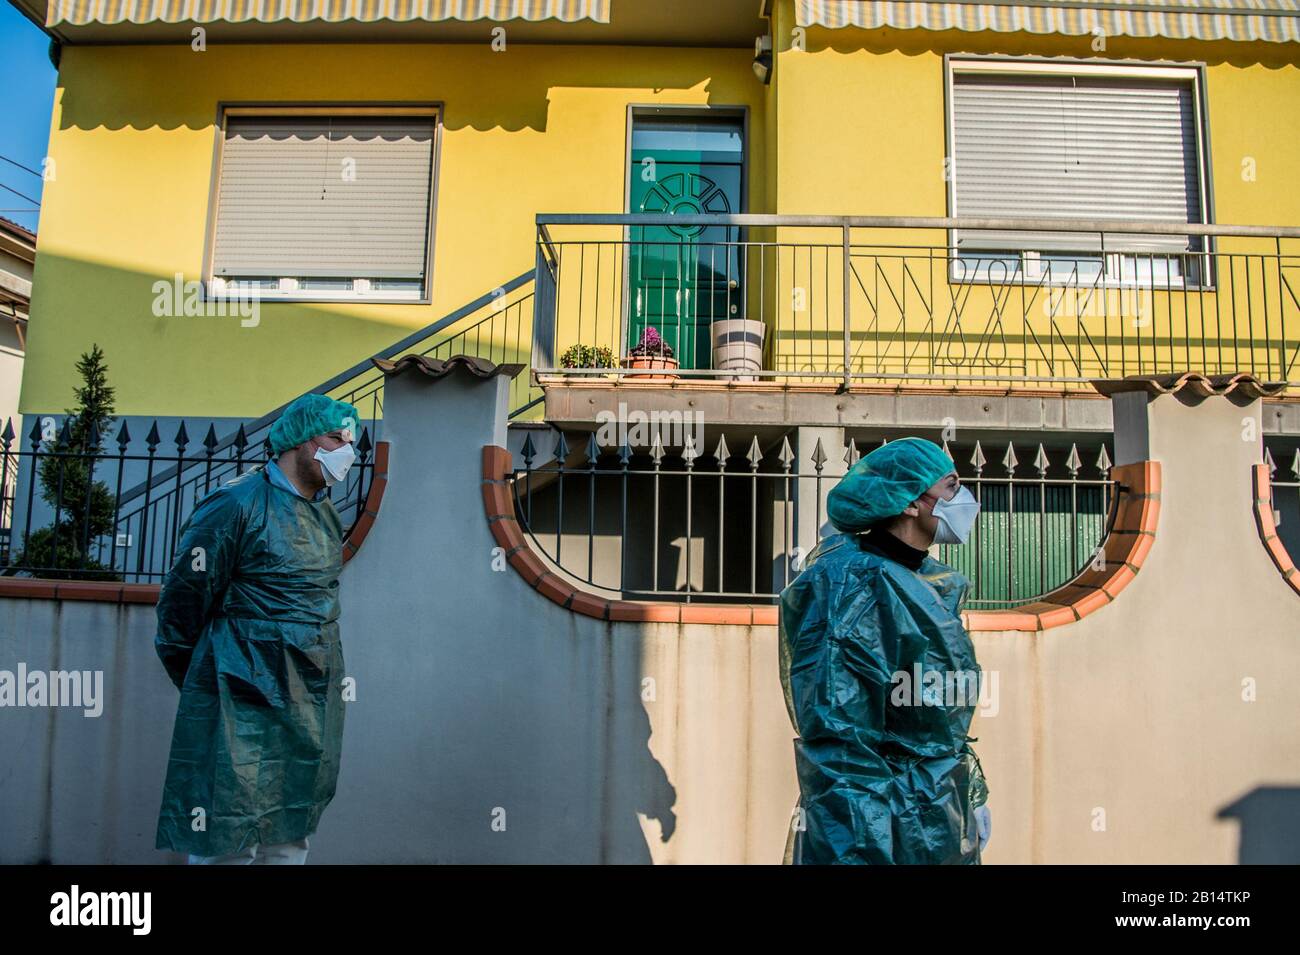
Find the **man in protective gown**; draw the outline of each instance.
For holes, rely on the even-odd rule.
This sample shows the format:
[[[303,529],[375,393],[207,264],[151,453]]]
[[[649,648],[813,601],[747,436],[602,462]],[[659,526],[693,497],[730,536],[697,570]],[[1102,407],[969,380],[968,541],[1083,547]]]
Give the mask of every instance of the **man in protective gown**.
[[[157,831],[157,847],[189,854],[191,864],[305,863],[308,841],[336,790],[344,721],[338,588],[343,527],[325,489],[344,478],[355,457],[350,443],[359,417],[354,406],[312,393],[290,404],[270,431],[273,460],[230,481],[201,500],[182,530],[176,559],[163,584],[157,606],[156,649],[167,673],[181,692]]]
[[[969,582],[959,572],[927,555],[930,543],[963,543],[979,510],[978,501],[961,485],[951,458],[928,439],[906,438],[889,442],[860,459],[828,496],[828,517],[841,533],[822,540],[809,556],[801,574],[781,593],[779,626],[782,685],[796,732],[796,765],[801,797],[786,855],[795,864],[977,864],[990,827],[985,779],[967,735],[978,696],[979,668],[959,615]]]

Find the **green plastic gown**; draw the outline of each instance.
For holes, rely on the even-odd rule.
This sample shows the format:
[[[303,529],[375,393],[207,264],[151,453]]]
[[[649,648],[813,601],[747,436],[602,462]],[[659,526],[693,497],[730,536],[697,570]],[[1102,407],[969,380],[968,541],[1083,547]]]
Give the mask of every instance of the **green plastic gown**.
[[[967,734],[978,699],[979,670],[971,641],[958,616],[969,582],[958,571],[927,556],[917,572],[866,546],[859,534],[840,534],[825,539],[810,553],[803,572],[782,592],[779,623],[782,682],[791,719],[800,737],[795,742],[802,825],[792,825],[791,861],[803,864],[979,864],[979,851],[974,809],[987,801],[987,786]],[[924,673],[934,670],[974,672],[969,683],[928,684]],[[907,673],[911,684],[893,679],[899,672]]]
[[[203,498],[183,528],[176,560],[160,591],[156,648],[168,674],[181,691],[157,832],[157,848],[204,856],[231,854],[254,844],[276,844],[299,840],[313,833],[336,788],[344,721],[341,687],[344,669],[338,624],[342,528],[340,516],[327,498],[315,503],[270,483],[264,468],[257,467]]]

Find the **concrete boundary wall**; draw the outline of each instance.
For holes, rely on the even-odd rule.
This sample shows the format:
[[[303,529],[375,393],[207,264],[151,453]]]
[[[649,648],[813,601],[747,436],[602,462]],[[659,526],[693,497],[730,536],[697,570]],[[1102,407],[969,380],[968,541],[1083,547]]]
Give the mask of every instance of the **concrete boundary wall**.
[[[320,861],[461,862],[780,862],[796,793],[791,735],[778,681],[775,627],[605,622],[575,614],[536,594],[509,565],[484,516],[480,491],[482,446],[505,446],[507,378],[479,380],[465,371],[436,381],[412,373],[388,378],[385,401],[386,435],[392,446],[384,511],[343,577],[344,635],[349,675],[357,679],[358,702],[349,706],[340,789],[315,841]]]
[[[540,595],[510,564],[483,511],[483,447],[504,447],[506,377],[483,380],[459,371],[437,381],[410,374],[389,379],[385,403],[389,478],[381,512],[341,577],[345,658],[358,698],[348,706],[340,788],[312,842],[315,862],[779,862],[796,793],[789,725],[778,682],[775,626],[596,619]],[[1079,621],[1048,629],[973,633],[992,698],[971,729],[989,781],[994,830],[986,862],[1174,862],[1295,861],[1300,775],[1300,702],[1291,689],[1300,672],[1300,604],[1255,527],[1259,405],[1213,396],[1193,405],[1174,394],[1140,398],[1146,443],[1118,466],[1155,461],[1161,475],[1158,535],[1122,595]],[[153,607],[143,604],[11,597],[0,601],[0,669],[100,669],[104,673],[103,715],[91,719],[72,708],[0,708],[0,862],[176,862],[151,846],[177,695],[153,655]]]
[[[1260,460],[1260,401],[1134,392],[1115,394],[1117,436],[1133,420],[1146,428],[1128,456],[1159,461],[1162,475],[1159,532],[1142,568],[1118,600],[1073,625],[1040,632],[974,632],[980,666],[1000,677],[1000,707],[995,715],[979,714],[972,729],[989,781],[994,830],[987,862],[1173,863],[1300,862],[1300,699],[1293,690],[1300,676],[1300,601],[1273,564],[1251,516],[1256,492],[1254,465]]]

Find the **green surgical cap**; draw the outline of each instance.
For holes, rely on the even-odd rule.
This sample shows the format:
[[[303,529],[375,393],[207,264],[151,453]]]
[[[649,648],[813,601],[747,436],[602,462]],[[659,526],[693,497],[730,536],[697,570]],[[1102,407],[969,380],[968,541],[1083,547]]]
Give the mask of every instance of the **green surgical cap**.
[[[295,447],[315,437],[337,429],[347,428],[356,434],[360,418],[355,406],[315,393],[301,396],[288,405],[272,427],[269,437],[273,453],[278,454],[287,449]]]
[[[863,456],[828,494],[827,512],[831,523],[843,533],[864,532],[874,523],[900,514],[939,480],[956,470],[953,460],[933,441],[916,437],[906,437],[889,442]]]

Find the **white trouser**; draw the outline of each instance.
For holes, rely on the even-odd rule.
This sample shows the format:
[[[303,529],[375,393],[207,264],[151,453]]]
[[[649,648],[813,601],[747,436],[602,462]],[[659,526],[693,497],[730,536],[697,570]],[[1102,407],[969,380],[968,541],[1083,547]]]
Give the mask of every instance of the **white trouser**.
[[[259,846],[255,844],[240,852],[231,854],[208,857],[189,855],[188,860],[190,865],[248,865],[256,862],[266,865],[305,865],[309,847],[307,838],[298,841],[280,844]]]

